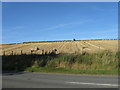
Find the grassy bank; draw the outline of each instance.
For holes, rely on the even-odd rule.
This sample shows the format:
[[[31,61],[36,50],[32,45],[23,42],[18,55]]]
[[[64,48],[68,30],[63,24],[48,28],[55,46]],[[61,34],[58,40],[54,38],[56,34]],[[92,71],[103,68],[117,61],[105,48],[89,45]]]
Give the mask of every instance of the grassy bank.
[[[71,74],[85,74],[98,75],[117,75],[118,74],[118,70],[117,69],[115,70],[93,70],[87,69],[89,70],[80,69],[76,69],[62,68],[57,68],[43,67],[29,67],[24,70],[27,72],[39,72],[52,73],[58,73]]]
[[[119,63],[118,61],[120,54],[120,52],[114,53],[109,51],[105,51],[103,52],[91,54],[83,53],[85,54],[63,54],[57,55],[53,53],[52,54],[42,55],[15,55],[3,56],[3,63],[2,61],[3,70],[7,70],[24,71],[28,71],[43,72],[47,72],[62,73],[66,73],[83,74],[118,74]]]

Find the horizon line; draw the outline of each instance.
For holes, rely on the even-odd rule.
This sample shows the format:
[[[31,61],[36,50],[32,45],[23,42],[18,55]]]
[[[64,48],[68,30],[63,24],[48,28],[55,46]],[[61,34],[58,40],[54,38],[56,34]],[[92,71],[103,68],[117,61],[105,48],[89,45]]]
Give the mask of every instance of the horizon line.
[[[7,43],[10,44],[19,44],[24,43],[22,44],[27,43],[39,43],[42,42],[40,43],[45,42],[64,42],[69,41],[67,42],[72,41],[83,41],[96,40],[120,40],[120,39],[88,39],[80,40],[74,39],[76,40],[73,39],[71,40],[53,40],[49,41],[51,40],[45,41],[30,41],[26,42],[14,43]],[[3,44],[3,43],[2,42],[2,44]],[[5,44],[5,43],[4,42],[4,44]]]

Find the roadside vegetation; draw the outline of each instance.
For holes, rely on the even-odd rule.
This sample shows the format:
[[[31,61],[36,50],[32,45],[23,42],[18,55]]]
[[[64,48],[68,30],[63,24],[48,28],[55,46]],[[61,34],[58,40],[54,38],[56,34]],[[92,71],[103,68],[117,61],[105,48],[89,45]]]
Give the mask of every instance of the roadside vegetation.
[[[2,69],[5,70],[20,71],[37,72],[42,72],[63,73],[80,74],[109,74],[114,75],[118,74],[118,69],[120,66],[120,62],[118,62],[118,61],[120,57],[120,52],[114,53],[116,52],[104,51],[102,52],[90,54],[86,53],[80,54],[61,54],[57,55],[53,53],[49,54],[40,55],[36,54],[30,55],[25,54],[21,55],[14,55],[2,56]]]

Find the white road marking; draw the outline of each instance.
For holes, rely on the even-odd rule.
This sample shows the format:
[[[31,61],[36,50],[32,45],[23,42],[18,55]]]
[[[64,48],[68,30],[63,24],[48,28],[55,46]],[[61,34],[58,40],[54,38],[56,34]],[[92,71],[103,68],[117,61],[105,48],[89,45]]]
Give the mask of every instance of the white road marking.
[[[106,84],[94,83],[90,83],[78,82],[67,82],[65,83],[76,84],[82,84],[87,85],[85,84],[90,85],[96,85],[109,86],[118,86],[116,87],[120,86],[116,84]]]

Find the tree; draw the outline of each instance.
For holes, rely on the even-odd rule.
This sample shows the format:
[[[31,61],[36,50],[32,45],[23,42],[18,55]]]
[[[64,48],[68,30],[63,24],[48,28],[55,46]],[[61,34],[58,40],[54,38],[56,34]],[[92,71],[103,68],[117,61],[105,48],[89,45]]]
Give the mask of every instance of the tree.
[[[73,41],[76,41],[74,38]]]

